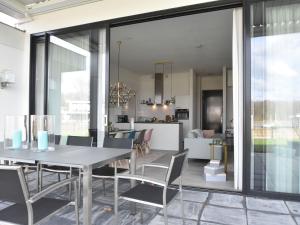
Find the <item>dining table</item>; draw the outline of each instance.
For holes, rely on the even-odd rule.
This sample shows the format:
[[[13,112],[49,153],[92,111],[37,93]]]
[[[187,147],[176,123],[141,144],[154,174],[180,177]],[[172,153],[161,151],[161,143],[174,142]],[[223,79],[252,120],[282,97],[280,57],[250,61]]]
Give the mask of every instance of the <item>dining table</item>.
[[[64,166],[81,169],[83,173],[82,183],[83,187],[83,225],[92,225],[92,169],[103,166],[111,163],[120,160],[130,157],[130,172],[135,175],[136,165],[136,153],[134,150],[113,148],[93,147],[62,145],[55,146],[55,150],[49,151],[50,150],[42,151],[35,151],[30,148],[22,150],[14,150],[4,149],[3,145],[0,145],[0,160],[7,161],[42,164]]]

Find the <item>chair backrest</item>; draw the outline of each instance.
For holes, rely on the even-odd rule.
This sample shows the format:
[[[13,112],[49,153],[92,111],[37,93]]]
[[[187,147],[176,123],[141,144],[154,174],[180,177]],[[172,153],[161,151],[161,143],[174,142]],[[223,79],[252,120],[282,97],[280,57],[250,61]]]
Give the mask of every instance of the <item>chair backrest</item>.
[[[182,171],[183,167],[186,157],[188,150],[189,149],[185,149],[185,150],[179,152],[173,155],[171,160],[170,164],[166,177],[166,181],[168,185],[172,184],[177,178],[181,176]]]
[[[145,142],[149,142],[151,140],[153,129],[148,129],[145,134],[144,139]]]
[[[29,197],[29,193],[26,184],[24,175],[21,166],[11,166],[1,165],[0,168],[0,200],[2,201],[6,201],[21,204],[26,204],[26,202]]]
[[[54,137],[55,145],[59,145],[60,144],[61,136],[62,135],[55,135]]]
[[[135,139],[136,133],[135,129],[134,131],[131,131],[128,136],[128,139]]]
[[[135,140],[135,144],[142,144],[144,142],[144,138],[146,130],[144,130],[146,129],[142,130],[139,134],[138,138]]]
[[[87,146],[91,147],[93,142],[93,137],[79,136],[68,136],[67,139],[67,145],[80,146]]]
[[[113,138],[106,136],[105,136],[103,144],[103,147],[108,148],[113,148],[128,149],[132,149],[133,144],[133,140],[132,139],[124,138]]]

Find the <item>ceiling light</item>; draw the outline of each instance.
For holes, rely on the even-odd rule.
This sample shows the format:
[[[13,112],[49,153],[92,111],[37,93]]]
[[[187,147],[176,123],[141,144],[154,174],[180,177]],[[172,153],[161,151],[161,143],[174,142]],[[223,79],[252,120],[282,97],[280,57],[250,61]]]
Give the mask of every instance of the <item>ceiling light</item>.
[[[118,79],[117,83],[116,83],[110,87],[109,94],[109,100],[110,104],[118,107],[127,105],[131,98],[135,97],[136,93],[135,91],[127,87],[124,83],[120,81],[120,59],[121,41],[119,41],[117,42],[118,46],[118,69],[117,73]]]

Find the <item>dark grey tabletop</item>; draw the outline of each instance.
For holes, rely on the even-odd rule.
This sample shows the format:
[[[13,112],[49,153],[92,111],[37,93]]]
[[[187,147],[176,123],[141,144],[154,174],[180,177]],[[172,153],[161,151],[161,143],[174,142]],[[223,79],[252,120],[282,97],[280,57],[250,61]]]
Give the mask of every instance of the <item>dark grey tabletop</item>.
[[[36,152],[29,150],[5,150],[1,144],[0,149],[0,160],[4,160],[17,161],[31,163],[38,162],[46,164],[60,165],[64,165],[81,168],[85,166],[98,167],[106,164],[112,161],[127,158],[125,157],[130,157],[131,150],[127,149],[105,148],[88,147],[70,146],[64,146],[60,145],[55,147],[55,151],[48,151]]]

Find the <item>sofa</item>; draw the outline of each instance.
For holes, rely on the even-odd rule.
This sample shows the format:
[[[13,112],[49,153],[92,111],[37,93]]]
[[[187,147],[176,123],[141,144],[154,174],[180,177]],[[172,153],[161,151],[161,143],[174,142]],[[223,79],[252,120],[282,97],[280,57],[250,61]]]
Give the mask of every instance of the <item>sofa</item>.
[[[184,138],[184,149],[188,148],[189,149],[188,156],[189,159],[204,159],[208,160],[211,159],[210,156],[211,152],[210,145],[213,142],[215,134],[213,131],[202,131],[198,129],[194,130],[193,130],[188,133],[186,138]],[[222,151],[221,147],[215,147],[215,159],[221,160],[222,158]]]

